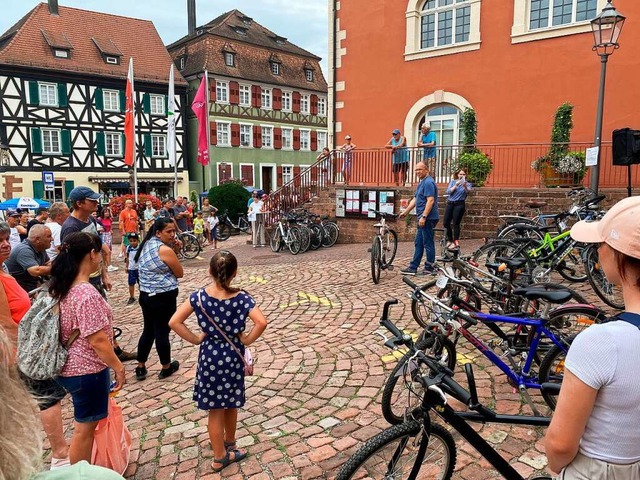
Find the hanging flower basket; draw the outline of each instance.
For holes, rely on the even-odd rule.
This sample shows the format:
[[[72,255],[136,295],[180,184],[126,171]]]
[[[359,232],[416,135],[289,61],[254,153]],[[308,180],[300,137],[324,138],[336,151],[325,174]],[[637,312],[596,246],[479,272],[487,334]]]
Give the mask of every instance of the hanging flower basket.
[[[546,187],[572,187],[581,184],[582,176],[580,176],[576,173],[558,173],[552,166],[548,165],[542,170],[541,174],[543,182]]]

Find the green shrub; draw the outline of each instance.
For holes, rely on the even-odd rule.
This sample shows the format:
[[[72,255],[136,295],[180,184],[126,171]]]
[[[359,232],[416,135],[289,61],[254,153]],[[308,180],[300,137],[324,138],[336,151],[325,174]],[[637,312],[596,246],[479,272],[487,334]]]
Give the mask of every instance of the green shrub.
[[[230,217],[233,221],[237,221],[238,216],[247,212],[247,202],[251,195],[243,186],[241,180],[231,180],[214,187],[209,190],[208,195],[211,205],[215,206],[222,213],[227,210]]]
[[[468,152],[462,153],[451,163],[451,174],[463,169],[466,171],[468,181],[475,187],[480,187],[484,185],[493,168],[493,163],[489,156],[479,151],[474,152]]]
[[[199,196],[197,191],[195,190],[191,190],[190,193],[190,201],[196,203],[194,204],[198,205],[200,204],[199,200]]]

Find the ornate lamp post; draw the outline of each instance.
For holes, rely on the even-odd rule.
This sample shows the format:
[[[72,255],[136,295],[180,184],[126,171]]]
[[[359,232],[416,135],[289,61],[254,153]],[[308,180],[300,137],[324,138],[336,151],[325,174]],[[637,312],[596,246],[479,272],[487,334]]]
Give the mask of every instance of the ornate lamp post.
[[[604,100],[607,61],[609,56],[619,47],[618,40],[626,18],[618,12],[609,0],[607,4],[599,15],[594,18],[591,22],[592,31],[594,36],[594,44],[593,49],[600,56],[601,62],[601,70],[598,101],[596,118],[595,137],[594,144],[598,149],[597,160],[597,164],[592,167],[590,188],[595,192],[598,191],[600,167],[600,157]]]

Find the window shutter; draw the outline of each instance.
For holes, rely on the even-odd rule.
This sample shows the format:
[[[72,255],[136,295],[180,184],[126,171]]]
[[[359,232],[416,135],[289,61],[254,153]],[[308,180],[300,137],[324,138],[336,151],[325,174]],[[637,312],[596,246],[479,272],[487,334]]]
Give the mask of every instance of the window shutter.
[[[316,151],[318,150],[317,133],[316,131],[311,131],[310,136],[310,148],[312,151]]]
[[[300,186],[301,182],[301,180],[300,176],[301,170],[299,166],[294,166],[293,169],[293,175],[294,185],[296,186]]]
[[[275,127],[273,131],[274,139],[274,148],[277,149],[281,149],[282,147],[282,128],[278,127]]]
[[[31,146],[32,154],[42,154],[42,136],[40,128],[30,128],[31,136]]]
[[[103,92],[102,88],[96,88],[94,92],[94,105],[97,110],[103,110],[104,108],[104,103]]]
[[[231,124],[231,145],[235,147],[240,146],[240,125],[238,124]]]
[[[29,84],[29,104],[32,105],[39,105],[40,102],[39,97],[39,87],[37,82],[35,81],[30,81]]]
[[[209,87],[209,101],[214,103],[217,99],[216,90],[216,84],[215,80],[210,80]]]
[[[144,134],[144,155],[149,158],[152,157],[153,152],[152,145],[152,139],[151,134]]]
[[[43,182],[40,180],[35,180],[31,183],[33,183],[33,198],[42,199],[44,194],[44,189]]]
[[[314,94],[313,93],[310,97],[310,111],[311,115],[317,115],[318,113],[318,96]]]
[[[60,131],[61,139],[61,151],[63,155],[70,155],[72,150],[71,139],[71,134],[70,130],[64,129]]]
[[[217,126],[216,122],[210,122],[210,141],[211,145],[217,145]]]
[[[281,110],[282,108],[282,90],[277,88],[276,88],[274,89],[273,90],[273,105],[272,105],[274,110]]]
[[[261,92],[262,90],[260,86],[254,86],[256,85],[252,86],[252,106],[260,108],[261,106]]]
[[[68,106],[68,102],[67,87],[66,83],[61,83],[57,85],[58,91],[58,106],[60,107],[64,107]]]
[[[65,180],[64,185],[64,197],[66,200],[67,195],[72,191],[75,186],[74,181],[72,180]]]
[[[295,113],[299,113],[300,111],[300,98],[301,96],[299,92],[294,91],[292,95],[292,112]]]
[[[97,132],[96,135],[96,147],[97,155],[101,156],[105,156],[106,154],[105,136],[104,132]]]
[[[120,154],[121,155],[124,157],[126,150],[126,137],[123,132],[120,137],[121,142],[120,143],[121,147]]]
[[[235,105],[239,104],[239,83],[234,81],[229,82],[230,97],[229,99],[231,104]]]
[[[253,169],[254,169],[253,165],[241,165],[241,179],[247,183],[247,186],[253,186],[254,182],[253,177],[254,179]]]
[[[253,139],[254,147],[257,148],[261,148],[262,146],[262,140],[261,127],[254,124],[253,129]]]
[[[276,179],[277,187],[281,187],[283,184],[283,170],[282,166],[277,166],[276,170],[277,172],[277,177]]]
[[[293,132],[293,149],[296,150],[300,150],[300,132],[298,129],[294,129]]]
[[[120,113],[124,113],[126,110],[126,92],[125,90],[121,90],[119,91],[120,101]]]
[[[144,93],[143,96],[143,111],[145,114],[149,114],[151,110],[150,94],[148,93]]]

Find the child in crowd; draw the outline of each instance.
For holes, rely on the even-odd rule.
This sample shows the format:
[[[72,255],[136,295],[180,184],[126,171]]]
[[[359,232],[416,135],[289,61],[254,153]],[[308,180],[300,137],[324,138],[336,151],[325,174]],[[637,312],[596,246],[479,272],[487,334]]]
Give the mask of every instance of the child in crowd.
[[[237,273],[237,260],[230,252],[223,250],[211,257],[209,274],[214,278],[210,285],[193,293],[179,308],[169,322],[170,327],[183,339],[195,345],[200,345],[193,397],[199,409],[208,410],[208,429],[214,457],[212,468],[214,472],[219,472],[229,465],[246,458],[247,452],[238,448],[235,435],[239,408],[245,405],[244,365],[244,350],[261,336],[267,326],[267,320],[250,295],[242,290],[230,286]],[[194,311],[202,332],[196,335],[185,325],[185,321]],[[249,333],[245,333],[247,317],[255,324]]]
[[[112,219],[111,212],[109,207],[104,207],[100,215],[97,220],[98,225],[101,225],[103,229],[100,235],[101,239],[104,244],[108,245],[110,253],[112,250]],[[108,272],[112,272],[116,271],[120,268],[111,264],[111,256],[109,256],[107,270]]]
[[[201,245],[206,246],[207,244],[205,237],[204,238],[205,221],[203,217],[202,211],[198,211],[193,221],[193,231],[200,244]]]
[[[214,206],[211,211],[210,215],[208,219],[209,228],[213,244],[212,250],[217,249],[218,231],[218,227],[219,221],[217,214],[218,209]]]
[[[125,262],[128,275],[128,284],[130,297],[126,305],[131,305],[136,302],[135,293],[135,286],[139,281],[138,262],[134,259],[138,251],[139,241],[139,237],[137,233],[129,233],[127,236],[129,243],[126,252]]]

